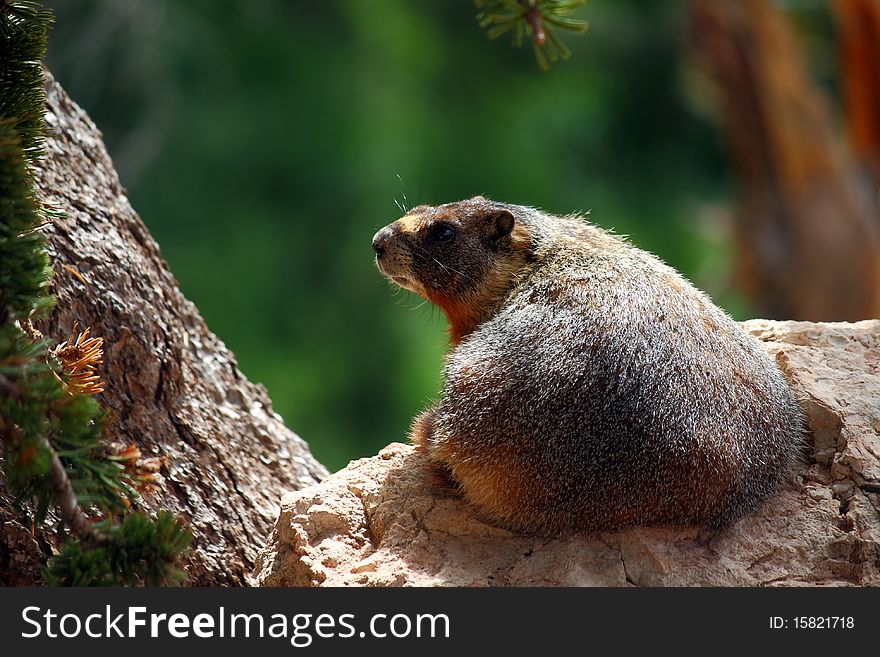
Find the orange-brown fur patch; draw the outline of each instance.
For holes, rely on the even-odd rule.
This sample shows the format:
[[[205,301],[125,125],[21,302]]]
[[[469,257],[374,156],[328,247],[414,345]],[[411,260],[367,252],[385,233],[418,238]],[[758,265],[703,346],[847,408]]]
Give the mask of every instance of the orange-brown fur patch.
[[[414,418],[410,433],[410,439],[420,452],[425,452],[428,448],[430,439],[433,432],[434,409],[428,409]]]
[[[398,220],[394,223],[397,223],[401,231],[409,233],[415,233],[420,229],[424,222],[424,220],[422,216],[415,214],[411,214],[403,217]]]
[[[454,479],[450,468],[444,463],[430,457],[430,441],[432,436],[435,411],[432,407],[417,416],[413,421],[410,433],[410,440],[416,447],[419,453],[425,455],[424,468],[427,481],[435,495],[460,497],[460,491],[457,483]]]
[[[524,519],[530,517],[533,511],[547,506],[546,489],[539,485],[534,485],[535,473],[525,469],[522,460],[498,450],[484,450],[469,457],[460,449],[445,449],[441,445],[435,455],[446,465],[464,497],[489,519],[499,522],[512,529],[522,529],[525,525]]]
[[[472,331],[480,321],[481,313],[477,312],[472,304],[462,303],[458,300],[435,294],[429,293],[428,299],[442,310],[447,319],[450,341],[452,345],[456,344]]]

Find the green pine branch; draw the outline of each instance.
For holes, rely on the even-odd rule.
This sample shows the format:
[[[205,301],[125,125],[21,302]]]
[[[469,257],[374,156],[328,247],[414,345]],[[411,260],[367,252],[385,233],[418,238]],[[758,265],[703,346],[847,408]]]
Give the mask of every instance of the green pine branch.
[[[53,14],[36,3],[0,1],[0,448],[0,472],[20,502],[31,503],[36,521],[43,522],[50,509],[56,508],[71,538],[43,573],[48,584],[168,584],[182,581],[185,575],[175,565],[190,541],[188,532],[170,514],[162,513],[154,520],[142,514],[130,514],[117,524],[114,519],[124,514],[135,497],[140,475],[126,467],[127,460],[107,454],[101,439],[106,417],[96,400],[81,391],[101,389],[80,372],[78,383],[70,380],[73,375],[63,370],[58,354],[30,324],[55,304],[49,293],[51,270],[42,229],[49,217],[37,198],[31,167],[43,153],[45,92],[41,63]]]
[[[145,584],[151,586],[179,584],[185,581],[186,573],[179,569],[176,564],[178,557],[188,546],[191,536],[169,512],[159,512],[155,521],[140,513],[128,515],[121,524],[101,523],[98,528],[105,540],[104,544],[86,550],[81,543],[69,541],[44,571],[44,578],[49,585],[60,586],[97,586]]]
[[[0,117],[13,117],[15,130],[19,136],[23,151],[29,160],[34,160],[42,154],[44,142],[43,121],[44,100],[42,62],[46,49],[48,30],[54,18],[52,12],[35,2],[12,2],[0,0],[0,84]]]
[[[562,30],[583,34],[588,28],[588,22],[570,17],[574,10],[585,4],[587,0],[474,0],[478,10],[477,19],[480,26],[486,30],[489,38],[494,39],[510,32],[514,46],[521,46],[526,38],[531,38],[537,63],[542,70],[548,70],[551,63],[570,58],[571,52],[567,45],[559,38],[557,31]]]
[[[0,318],[5,324],[10,318],[25,317],[51,307],[53,301],[49,295],[49,282],[51,271],[45,247],[45,239],[39,229],[44,221],[34,194],[22,144],[12,120],[0,121],[0,234]]]

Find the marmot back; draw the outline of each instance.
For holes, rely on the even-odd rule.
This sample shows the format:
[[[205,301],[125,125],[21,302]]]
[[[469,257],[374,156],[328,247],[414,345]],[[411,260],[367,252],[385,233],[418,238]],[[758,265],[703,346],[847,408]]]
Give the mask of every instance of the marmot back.
[[[447,358],[441,400],[415,420],[411,439],[454,481],[466,499],[488,519],[515,530],[546,533],[660,523],[725,525],[776,491],[804,443],[805,421],[783,376],[761,345],[680,275],[653,256],[576,217],[558,217],[529,208],[476,199],[434,207],[420,206],[379,232],[373,242],[379,268],[394,281],[441,306],[449,319],[452,345]]]

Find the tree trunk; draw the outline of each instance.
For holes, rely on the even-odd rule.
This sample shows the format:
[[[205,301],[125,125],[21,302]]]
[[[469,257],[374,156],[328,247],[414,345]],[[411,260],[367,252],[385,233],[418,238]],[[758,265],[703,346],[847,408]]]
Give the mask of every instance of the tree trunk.
[[[280,493],[313,484],[326,475],[326,470],[312,457],[305,442],[285,427],[262,387],[251,383],[240,373],[232,353],[208,329],[193,304],[183,297],[157,246],[128,201],[96,127],[47,72],[49,137],[46,157],[36,174],[39,193],[46,204],[63,212],[47,229],[54,272],[53,291],[58,301],[54,312],[37,327],[55,343],[67,339],[76,324],[105,339],[102,374],[108,385],[98,399],[110,414],[105,434],[107,443],[136,444],[145,457],[162,457],[158,491],[146,496],[138,505],[148,510],[168,509],[186,520],[195,538],[186,561],[190,585],[245,585],[257,552],[276,517]],[[0,584],[39,583],[39,568],[59,540],[54,530],[37,529],[34,537],[28,517],[14,507],[4,484],[0,482]]]
[[[692,0],[692,31],[696,53],[719,89],[720,111],[740,184],[742,200],[736,223],[737,266],[735,274],[738,287],[746,291],[760,316],[783,319],[828,320],[857,320],[880,315],[880,215],[874,183],[834,130],[826,96],[808,77],[799,48],[786,18],[766,0]]]
[[[858,158],[869,168],[875,184],[880,183],[880,5],[874,0],[835,0],[833,4],[837,21],[839,40],[841,84],[845,102],[846,122],[851,144]]]

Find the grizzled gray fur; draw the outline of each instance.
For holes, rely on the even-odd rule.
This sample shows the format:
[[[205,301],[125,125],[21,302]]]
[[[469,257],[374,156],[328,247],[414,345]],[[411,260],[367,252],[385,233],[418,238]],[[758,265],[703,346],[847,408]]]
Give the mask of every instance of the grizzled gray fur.
[[[566,217],[480,198],[433,207],[420,206],[376,234],[373,244],[379,267],[390,279],[440,305],[449,319],[452,344],[447,356],[441,399],[414,422],[412,438],[486,519],[515,530],[550,534],[573,530],[598,530],[657,523],[725,525],[756,506],[780,487],[803,444],[804,418],[782,374],[762,346],[705,295],[656,257],[574,216]]]

